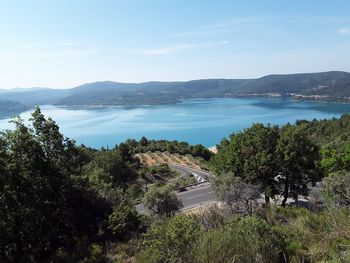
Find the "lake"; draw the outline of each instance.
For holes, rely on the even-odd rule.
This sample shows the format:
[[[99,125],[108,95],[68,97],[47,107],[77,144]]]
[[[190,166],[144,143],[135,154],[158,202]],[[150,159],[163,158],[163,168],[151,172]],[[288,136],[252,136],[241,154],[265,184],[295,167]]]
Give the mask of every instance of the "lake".
[[[205,99],[187,100],[176,104],[129,107],[97,108],[72,108],[49,106],[45,105],[41,107],[44,114],[53,118],[59,125],[64,135],[86,145],[97,148],[103,147],[111,147],[130,138],[139,139],[143,136],[152,139],[162,139],[186,141],[192,144],[202,144],[206,146],[216,145],[223,137],[227,137],[231,133],[248,127],[253,123],[258,122],[282,125],[288,122],[293,123],[299,119],[311,120],[338,117],[344,113],[350,112],[350,104],[308,102],[277,98],[251,98],[249,99]],[[1,119],[0,124],[0,130],[12,128],[9,119]],[[31,111],[20,114],[23,119],[28,119]]]

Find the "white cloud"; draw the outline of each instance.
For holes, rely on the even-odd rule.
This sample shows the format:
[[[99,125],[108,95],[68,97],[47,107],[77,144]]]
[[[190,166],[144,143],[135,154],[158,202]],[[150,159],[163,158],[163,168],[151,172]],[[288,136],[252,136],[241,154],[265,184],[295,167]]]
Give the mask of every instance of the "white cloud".
[[[207,41],[209,42],[195,43],[183,43],[171,44],[167,46],[163,47],[148,49],[142,49],[137,51],[137,53],[148,56],[159,55],[164,55],[182,51],[185,50],[196,48],[205,47],[210,47],[224,45],[229,44],[230,42],[226,40],[214,42]]]
[[[350,27],[344,27],[339,29],[338,28],[338,33],[341,34],[347,35],[350,34]]]

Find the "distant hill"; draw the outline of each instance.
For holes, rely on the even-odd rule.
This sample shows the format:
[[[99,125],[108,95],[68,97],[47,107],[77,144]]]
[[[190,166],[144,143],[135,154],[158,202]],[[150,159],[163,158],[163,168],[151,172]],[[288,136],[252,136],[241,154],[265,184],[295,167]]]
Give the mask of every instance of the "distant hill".
[[[307,95],[328,95],[332,97],[343,96],[350,96],[350,73],[345,72],[331,71],[332,72],[314,73],[295,74],[285,75],[270,75],[254,80],[248,82],[240,88],[239,93],[279,93],[283,95],[290,93],[295,93]]]
[[[24,90],[16,89],[15,91],[11,90],[2,90],[0,93],[0,100],[4,99],[9,100],[16,101],[26,106],[32,107],[34,105],[53,104],[57,103],[59,99],[63,98],[71,94],[71,89],[66,90],[62,89],[51,89],[45,88],[47,89],[35,89],[31,90],[23,89]]]
[[[159,82],[129,83],[123,83],[108,81],[89,83],[69,89],[48,89],[42,88],[30,90],[5,90],[0,91],[0,100],[4,99],[18,102],[26,107],[33,107],[33,105],[44,104],[75,106],[85,105],[90,106],[141,104],[155,104],[174,103],[183,99],[225,97],[271,96],[292,97],[298,99],[308,99],[350,102],[350,73],[337,71],[330,72],[276,75],[270,75],[255,79],[207,79],[182,82]]]
[[[5,117],[9,117],[22,112],[28,109],[26,106],[20,103],[15,101],[5,100],[0,100],[0,116],[1,118]]]

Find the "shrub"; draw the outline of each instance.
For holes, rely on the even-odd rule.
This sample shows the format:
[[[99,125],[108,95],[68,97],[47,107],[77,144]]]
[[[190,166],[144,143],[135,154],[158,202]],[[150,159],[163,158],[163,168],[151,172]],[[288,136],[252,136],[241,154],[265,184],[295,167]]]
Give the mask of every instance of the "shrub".
[[[200,234],[200,226],[197,219],[192,216],[179,215],[170,219],[161,225],[154,225],[145,235],[142,244],[143,249],[137,258],[137,262],[144,263],[157,262],[161,263],[180,262],[190,262],[191,251],[194,249],[194,246]]]
[[[160,187],[155,186],[150,189],[144,196],[144,202],[147,208],[157,215],[169,217],[175,214],[175,212],[179,211],[182,206],[181,200],[178,200],[175,194],[171,185],[166,185],[164,186],[158,186]]]
[[[324,178],[323,183],[323,192],[325,196],[328,201],[337,205],[349,207],[350,205],[350,172],[344,171],[339,171],[329,175],[328,177]]]
[[[280,262],[280,253],[279,240],[275,240],[272,228],[267,222],[254,216],[247,217],[234,217],[229,220],[223,228],[216,228],[201,236],[201,237],[194,249],[193,262],[204,263],[237,262],[264,262],[269,263],[276,262]]]

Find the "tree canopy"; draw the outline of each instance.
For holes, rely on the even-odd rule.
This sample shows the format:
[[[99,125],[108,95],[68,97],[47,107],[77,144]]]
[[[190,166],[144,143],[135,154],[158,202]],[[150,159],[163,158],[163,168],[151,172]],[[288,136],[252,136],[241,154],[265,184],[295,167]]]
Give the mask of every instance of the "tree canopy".
[[[178,199],[173,191],[173,186],[169,185],[161,186],[155,186],[151,187],[144,197],[144,202],[147,208],[154,213],[160,216],[164,216],[168,217],[174,215],[182,207],[182,203]]]
[[[236,177],[240,178],[245,182],[259,186],[265,196],[266,203],[269,203],[269,199],[278,194],[284,196],[283,205],[289,196],[297,200],[298,194],[307,194],[307,184],[315,182],[320,176],[316,163],[319,159],[318,148],[307,136],[301,129],[288,125],[280,129],[275,126],[265,125],[257,123],[252,125],[251,127],[235,134],[231,134],[229,140],[223,140],[218,147],[218,154],[212,158],[211,163],[212,169],[216,175],[213,179],[214,188],[217,189],[219,196],[230,191],[231,186],[235,183]]]
[[[89,181],[85,180],[81,173],[84,162],[80,150],[73,141],[66,138],[60,133],[58,125],[50,118],[46,119],[38,107],[30,119],[32,126],[28,128],[21,119],[17,118],[13,120],[16,129],[0,133],[0,261],[5,262],[44,262],[61,260],[68,261],[75,261],[86,255],[80,253],[78,247],[81,242],[89,244],[98,240],[104,228],[105,222],[109,222],[109,228],[112,233],[119,234],[129,228],[134,228],[138,224],[137,215],[132,210],[134,206],[127,206],[125,202],[118,205],[96,191],[102,186],[101,181],[112,186],[127,181],[126,176],[129,172],[124,163],[120,161],[118,167],[118,155],[113,153],[95,157],[94,164],[88,165],[97,167],[94,174],[100,172],[112,177],[112,179],[105,179],[101,174],[98,178],[99,183],[94,182],[90,183],[92,176],[88,174]],[[128,225],[122,225],[123,231],[114,223],[119,216],[115,209],[119,211],[120,207],[126,212],[124,217],[118,219],[119,223],[124,219]],[[100,158],[105,160],[100,162]]]

